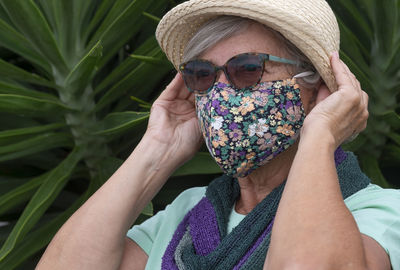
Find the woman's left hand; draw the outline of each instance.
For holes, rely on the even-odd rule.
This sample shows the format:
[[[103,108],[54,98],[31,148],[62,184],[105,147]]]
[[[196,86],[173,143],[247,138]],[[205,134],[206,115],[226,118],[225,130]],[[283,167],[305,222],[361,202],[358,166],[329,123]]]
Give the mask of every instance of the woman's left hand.
[[[389,261],[388,256],[378,243],[361,234],[351,212],[344,202],[333,153],[339,145],[354,134],[362,131],[366,126],[368,115],[368,96],[361,88],[359,82],[335,53],[331,58],[331,63],[339,90],[331,94],[326,86],[320,87],[317,99],[317,104],[306,117],[301,133],[300,142],[288,176],[272,229],[271,243],[264,269],[348,269],[351,264],[351,269],[378,269],[377,265],[383,267],[379,269],[388,269]]]
[[[368,95],[362,90],[359,82],[344,62],[340,60],[337,52],[332,54],[331,59],[331,63],[338,87],[338,91],[331,93],[324,83],[319,89],[316,105],[308,115],[305,120],[301,135],[302,140],[306,137],[314,137],[311,139],[327,139],[336,148],[347,139],[359,133],[366,128],[368,116]]]

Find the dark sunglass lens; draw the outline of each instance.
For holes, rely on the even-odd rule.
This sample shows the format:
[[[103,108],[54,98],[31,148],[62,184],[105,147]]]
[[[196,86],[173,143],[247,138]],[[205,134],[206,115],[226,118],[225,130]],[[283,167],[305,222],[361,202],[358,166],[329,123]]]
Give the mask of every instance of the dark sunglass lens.
[[[212,85],[215,79],[215,70],[211,63],[203,61],[198,61],[194,60],[196,61],[191,61],[185,64],[183,71],[182,69],[183,77],[187,87],[191,90],[196,92],[203,93],[207,91]]]
[[[240,89],[248,87],[253,85],[257,83],[260,79],[262,75],[263,69],[263,63],[257,55],[244,54],[230,60],[227,64],[227,71],[231,81],[235,87]]]

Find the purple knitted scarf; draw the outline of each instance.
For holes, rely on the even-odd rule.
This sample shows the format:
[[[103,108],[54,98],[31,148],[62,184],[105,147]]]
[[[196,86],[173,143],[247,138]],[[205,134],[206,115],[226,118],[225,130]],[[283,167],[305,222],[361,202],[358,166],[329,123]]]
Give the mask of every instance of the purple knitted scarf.
[[[232,269],[262,269],[268,250],[273,222],[285,183],[275,189],[261,202],[233,229],[231,233],[227,234],[227,224],[230,213],[235,202],[240,194],[240,189],[237,179],[226,176],[221,176],[210,183],[205,195],[193,209],[189,211],[179,225],[162,258],[162,270],[185,269],[189,270],[200,269],[219,269],[223,270]],[[335,160],[342,194],[344,199],[367,186],[371,182],[361,171],[358,165],[356,156],[339,148],[335,153]]]

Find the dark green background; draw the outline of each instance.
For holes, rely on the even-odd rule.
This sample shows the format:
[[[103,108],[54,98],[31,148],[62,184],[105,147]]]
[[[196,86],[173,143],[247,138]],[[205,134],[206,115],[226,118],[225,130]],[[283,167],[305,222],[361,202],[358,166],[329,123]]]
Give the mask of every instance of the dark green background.
[[[41,253],[56,231],[65,221],[116,169],[131,152],[144,133],[151,104],[175,73],[155,41],[154,34],[159,18],[177,3],[171,0],[0,0],[0,221],[9,221],[10,225],[0,228],[0,269],[33,269]],[[354,142],[344,147],[356,152],[364,171],[377,183],[385,187],[400,187],[400,181],[397,175],[400,163],[400,121],[398,104],[400,88],[400,47],[399,0],[329,0],[330,4],[337,15],[341,30],[341,57],[355,74],[370,97],[370,116],[368,128]],[[139,222],[167,204],[182,190],[192,186],[205,185],[220,172],[204,147],[195,158],[176,172],[139,218]]]

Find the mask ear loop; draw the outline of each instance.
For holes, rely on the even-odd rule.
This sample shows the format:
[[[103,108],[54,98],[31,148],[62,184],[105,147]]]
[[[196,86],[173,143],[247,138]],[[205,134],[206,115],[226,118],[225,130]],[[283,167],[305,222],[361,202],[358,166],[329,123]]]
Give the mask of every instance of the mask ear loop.
[[[302,78],[315,75],[315,72],[311,71],[307,71],[300,73],[292,77],[297,80],[298,78]],[[302,106],[304,112],[304,108],[302,104]],[[301,99],[301,94],[300,97]]]
[[[315,73],[312,71],[307,71],[300,73],[292,77],[295,78],[302,78],[314,75]]]
[[[308,84],[313,85],[317,83],[321,78],[319,74],[312,71],[307,71],[298,74],[293,77],[293,78],[297,79],[298,78],[303,78],[304,82]]]

